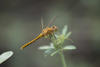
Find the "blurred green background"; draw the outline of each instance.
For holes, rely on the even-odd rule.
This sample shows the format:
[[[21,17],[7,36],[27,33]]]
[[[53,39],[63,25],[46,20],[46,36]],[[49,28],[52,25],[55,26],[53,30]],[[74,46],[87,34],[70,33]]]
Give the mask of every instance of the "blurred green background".
[[[68,25],[69,29],[72,33],[71,37],[70,38],[75,42],[73,43],[69,42],[69,44],[72,44],[76,46],[77,48],[77,50],[69,51],[64,52],[68,67],[99,67],[100,65],[100,0],[0,0],[0,54],[3,52],[10,50],[14,51],[14,55],[8,60],[2,64],[1,63],[0,67],[62,67],[62,65],[59,54],[52,57],[48,56],[46,58],[43,53],[43,51],[38,50],[38,47],[42,45],[47,45],[51,42],[50,41],[44,38],[42,38],[37,41],[29,46],[25,49],[24,50],[20,50],[20,46],[21,46],[32,39],[36,37],[41,31],[41,25],[40,20],[42,15],[44,20],[44,25],[47,25],[52,17],[54,16],[58,16],[57,17],[55,21],[52,25],[54,25],[58,26],[60,33],[64,25]],[[68,41],[64,43],[67,44]]]

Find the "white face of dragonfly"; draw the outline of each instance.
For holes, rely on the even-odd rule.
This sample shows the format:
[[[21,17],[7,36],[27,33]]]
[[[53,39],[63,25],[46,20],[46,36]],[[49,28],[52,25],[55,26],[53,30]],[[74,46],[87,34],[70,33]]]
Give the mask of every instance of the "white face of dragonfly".
[[[8,59],[13,55],[13,52],[12,51],[8,51],[3,53],[0,55],[0,64],[7,60]]]

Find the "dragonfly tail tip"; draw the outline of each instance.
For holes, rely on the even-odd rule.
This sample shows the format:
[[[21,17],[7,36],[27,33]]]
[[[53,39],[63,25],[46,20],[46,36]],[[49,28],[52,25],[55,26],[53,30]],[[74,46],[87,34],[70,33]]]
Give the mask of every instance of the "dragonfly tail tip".
[[[25,48],[22,47],[19,49],[23,50]]]

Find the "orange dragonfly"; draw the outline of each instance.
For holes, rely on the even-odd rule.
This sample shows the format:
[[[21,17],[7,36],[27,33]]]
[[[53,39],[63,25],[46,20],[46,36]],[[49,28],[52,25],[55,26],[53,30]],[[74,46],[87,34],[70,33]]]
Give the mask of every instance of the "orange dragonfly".
[[[32,43],[33,43],[37,40],[43,37],[54,33],[58,28],[55,26],[48,27],[50,24],[51,23],[55,20],[56,16],[50,21],[50,22],[46,28],[43,29],[43,21],[42,17],[41,20],[42,28],[43,30],[42,31],[36,38],[30,41],[22,46],[21,45],[21,49],[23,49]]]

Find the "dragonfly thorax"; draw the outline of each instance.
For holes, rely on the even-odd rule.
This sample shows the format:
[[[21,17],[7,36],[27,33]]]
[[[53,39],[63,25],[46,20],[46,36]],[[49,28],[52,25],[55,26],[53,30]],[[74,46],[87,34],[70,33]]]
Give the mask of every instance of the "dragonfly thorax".
[[[56,30],[57,32],[57,27],[55,26],[51,26],[53,27],[47,27],[44,29],[43,29],[42,33],[44,36],[47,35],[54,33]]]

